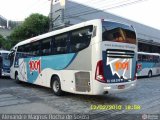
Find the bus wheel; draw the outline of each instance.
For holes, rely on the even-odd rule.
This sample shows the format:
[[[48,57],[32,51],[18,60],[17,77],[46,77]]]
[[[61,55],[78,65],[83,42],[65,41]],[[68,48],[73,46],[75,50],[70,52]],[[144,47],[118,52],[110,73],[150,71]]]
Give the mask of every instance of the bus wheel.
[[[148,74],[148,78],[152,77],[152,71],[150,70]]]
[[[59,96],[63,95],[63,91],[61,90],[61,86],[59,78],[56,76],[52,78],[52,85],[51,83],[52,87],[51,85],[53,93],[58,96]]]

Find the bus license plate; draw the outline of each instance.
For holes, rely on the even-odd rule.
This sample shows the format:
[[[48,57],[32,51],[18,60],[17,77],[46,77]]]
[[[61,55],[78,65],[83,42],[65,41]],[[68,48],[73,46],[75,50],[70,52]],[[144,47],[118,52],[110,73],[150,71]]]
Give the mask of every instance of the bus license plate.
[[[125,87],[125,85],[118,85],[118,89],[124,89]]]

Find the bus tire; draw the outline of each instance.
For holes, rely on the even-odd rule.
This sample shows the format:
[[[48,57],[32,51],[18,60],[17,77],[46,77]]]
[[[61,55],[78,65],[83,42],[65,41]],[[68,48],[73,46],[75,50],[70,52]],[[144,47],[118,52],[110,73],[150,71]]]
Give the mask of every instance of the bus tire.
[[[148,73],[148,78],[151,78],[152,77],[152,73],[151,69]]]
[[[61,85],[60,80],[58,76],[54,76],[53,78],[52,76],[51,82],[51,86],[52,90],[55,95],[59,96],[63,95],[63,91],[61,89]]]

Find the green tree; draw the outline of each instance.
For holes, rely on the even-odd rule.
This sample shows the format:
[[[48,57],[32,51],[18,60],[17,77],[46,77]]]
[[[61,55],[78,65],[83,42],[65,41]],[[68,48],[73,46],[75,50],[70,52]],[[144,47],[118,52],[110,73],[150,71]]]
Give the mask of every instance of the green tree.
[[[14,29],[10,36],[11,41],[12,45],[12,46],[16,44],[16,43],[29,38],[42,34],[48,32],[49,28],[49,18],[40,14],[36,13],[31,15],[27,18],[26,18],[24,22],[19,26]]]
[[[5,39],[1,34],[0,36],[0,48],[3,49],[4,47]]]
[[[1,34],[0,36],[0,49],[3,49],[10,50],[11,46],[11,42],[7,39],[9,38],[4,38]]]
[[[12,46],[11,41],[8,36],[5,40],[4,47],[4,49],[9,50],[10,50]]]

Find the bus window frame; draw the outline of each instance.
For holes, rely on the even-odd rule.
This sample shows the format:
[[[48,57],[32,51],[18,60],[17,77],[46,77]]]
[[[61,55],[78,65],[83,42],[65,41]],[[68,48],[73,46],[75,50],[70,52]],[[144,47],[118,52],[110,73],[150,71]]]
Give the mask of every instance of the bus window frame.
[[[90,45],[93,35],[94,26],[93,25],[90,25],[76,29],[72,30],[68,33],[70,33],[69,36],[70,34],[69,39],[70,39],[69,46],[70,44],[69,49],[69,53],[76,53],[85,49],[89,46],[90,46]],[[72,52],[71,47],[72,33],[78,31],[80,31],[84,29],[87,28],[85,29],[89,28],[87,29],[92,29],[90,37],[90,39],[87,45],[82,48],[75,51],[73,51]]]
[[[52,55],[57,55],[64,54],[68,54],[69,52],[69,50],[68,50],[70,46],[68,46],[68,42],[71,40],[69,40],[70,36],[69,38],[69,32],[66,32],[62,33],[52,36],[52,45],[51,43],[52,46],[51,47]],[[56,53],[55,48],[55,37],[63,35],[65,35],[66,33],[67,37],[65,38],[67,38],[66,43],[66,48],[67,48],[65,52],[66,53]]]

